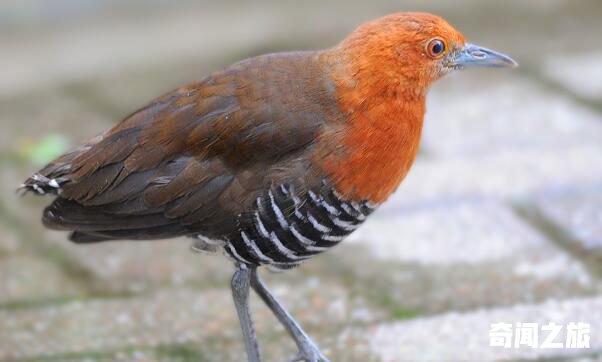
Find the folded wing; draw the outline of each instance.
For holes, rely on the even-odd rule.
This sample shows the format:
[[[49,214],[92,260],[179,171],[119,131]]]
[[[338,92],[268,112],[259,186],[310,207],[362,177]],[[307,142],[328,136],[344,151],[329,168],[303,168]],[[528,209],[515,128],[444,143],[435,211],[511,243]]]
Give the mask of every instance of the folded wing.
[[[250,206],[256,193],[269,186],[273,177],[288,177],[286,168],[296,172],[302,171],[305,154],[318,135],[325,121],[321,105],[312,103],[307,94],[290,94],[288,80],[297,72],[308,71],[303,65],[269,56],[246,61],[195,84],[175,90],[129,116],[105,134],[54,161],[27,180],[23,186],[38,193],[55,193],[58,197],[44,211],[43,222],[49,228],[73,231],[71,239],[77,242],[90,242],[114,239],[158,239],[197,233],[218,234],[233,228],[237,215]],[[317,91],[310,89],[309,97]]]

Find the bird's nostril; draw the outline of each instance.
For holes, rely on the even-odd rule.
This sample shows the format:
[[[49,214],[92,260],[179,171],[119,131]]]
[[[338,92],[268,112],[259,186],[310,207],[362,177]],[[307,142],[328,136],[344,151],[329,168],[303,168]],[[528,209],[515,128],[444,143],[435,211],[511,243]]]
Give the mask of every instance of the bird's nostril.
[[[481,59],[485,58],[488,55],[484,52],[479,50],[475,51],[472,54],[473,57]]]

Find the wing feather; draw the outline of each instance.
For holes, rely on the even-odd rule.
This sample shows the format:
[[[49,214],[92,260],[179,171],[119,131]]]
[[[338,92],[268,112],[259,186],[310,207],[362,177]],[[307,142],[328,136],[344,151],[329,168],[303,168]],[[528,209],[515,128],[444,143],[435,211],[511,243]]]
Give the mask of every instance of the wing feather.
[[[287,166],[281,160],[300,159],[315,140],[328,117],[323,98],[324,90],[320,82],[307,82],[307,88],[297,95],[290,94],[292,73],[314,66],[310,54],[271,55],[245,61],[196,83],[173,91],[135,112],[100,137],[57,159],[25,182],[25,187],[42,193],[52,191],[59,195],[46,210],[43,217],[45,225],[51,228],[74,231],[72,241],[89,242],[120,238],[160,238],[191,234],[200,231],[225,230],[233,227],[236,216],[249,207],[262,187],[269,187],[273,174],[286,175]],[[289,57],[308,64],[304,67],[277,57]],[[314,102],[315,94],[320,94],[320,102]],[[336,100],[332,94],[332,106],[336,107]]]

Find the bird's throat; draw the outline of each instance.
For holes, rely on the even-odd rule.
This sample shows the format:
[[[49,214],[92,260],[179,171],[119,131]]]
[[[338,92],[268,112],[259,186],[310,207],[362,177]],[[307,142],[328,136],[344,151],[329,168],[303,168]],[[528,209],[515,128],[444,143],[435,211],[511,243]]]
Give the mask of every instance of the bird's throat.
[[[338,192],[348,198],[366,200],[376,204],[382,203],[393,193],[407,174],[418,152],[425,110],[424,98],[420,97],[413,101],[409,101],[396,98],[372,99],[374,103],[367,107],[365,102],[363,107],[354,110],[349,115],[348,128],[341,140],[344,152],[338,154],[327,161],[326,166],[330,172]]]

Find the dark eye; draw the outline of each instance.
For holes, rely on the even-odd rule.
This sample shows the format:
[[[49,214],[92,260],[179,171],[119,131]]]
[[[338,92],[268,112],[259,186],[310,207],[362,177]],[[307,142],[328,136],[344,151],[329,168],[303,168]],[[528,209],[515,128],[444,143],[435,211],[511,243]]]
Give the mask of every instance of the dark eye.
[[[436,38],[429,41],[426,48],[427,52],[427,53],[430,57],[435,59],[440,57],[445,53],[446,49],[446,43],[441,39]]]

